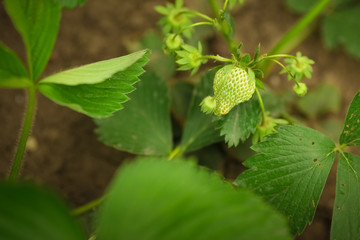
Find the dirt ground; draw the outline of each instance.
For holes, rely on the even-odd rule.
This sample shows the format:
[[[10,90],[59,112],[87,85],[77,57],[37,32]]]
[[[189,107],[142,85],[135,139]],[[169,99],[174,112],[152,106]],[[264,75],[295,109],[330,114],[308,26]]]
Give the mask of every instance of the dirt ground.
[[[99,142],[93,131],[95,127],[92,119],[56,104],[39,94],[38,99],[36,119],[22,172],[22,178],[34,180],[52,187],[61,193],[75,207],[101,196],[117,168],[123,161],[132,156],[106,146]],[[52,56],[43,76],[71,67],[119,56],[126,54],[125,42],[135,41],[150,29],[155,28],[158,15],[153,9],[154,5],[163,4],[165,0],[130,1],[108,0],[89,0],[84,6],[70,11],[64,9],[58,38]],[[238,37],[244,44],[246,50],[252,53],[260,42],[264,53],[269,50],[276,42],[300,17],[286,8],[283,0],[266,1],[258,0],[248,0],[245,6],[234,11]],[[343,120],[348,105],[355,94],[360,88],[358,61],[340,50],[330,51],[324,48],[318,29],[296,49],[315,61],[313,78],[308,85],[312,88],[319,82],[327,81],[339,87],[342,94],[342,109],[337,116]],[[26,98],[22,90],[0,89],[0,178],[5,179],[10,167],[21,126]],[[297,239],[329,239],[329,234],[335,186],[335,174],[334,170],[329,178],[326,188],[322,197],[313,224]],[[0,3],[0,40],[13,49],[24,59],[24,48],[19,36],[12,25],[4,10],[3,2]],[[221,39],[216,38],[212,40],[211,51],[222,54],[226,49]],[[276,74],[269,78],[270,85],[276,89],[281,87],[282,81]],[[204,1],[191,1],[194,6],[203,7]],[[234,171],[236,175],[237,167],[234,163]]]

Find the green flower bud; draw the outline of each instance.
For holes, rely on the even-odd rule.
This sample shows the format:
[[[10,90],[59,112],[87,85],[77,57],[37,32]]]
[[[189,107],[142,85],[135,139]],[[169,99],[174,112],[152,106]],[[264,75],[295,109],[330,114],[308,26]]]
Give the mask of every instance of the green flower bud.
[[[306,84],[302,83],[299,83],[295,85],[293,89],[295,93],[299,96],[303,96],[306,95],[307,91],[307,87]]]

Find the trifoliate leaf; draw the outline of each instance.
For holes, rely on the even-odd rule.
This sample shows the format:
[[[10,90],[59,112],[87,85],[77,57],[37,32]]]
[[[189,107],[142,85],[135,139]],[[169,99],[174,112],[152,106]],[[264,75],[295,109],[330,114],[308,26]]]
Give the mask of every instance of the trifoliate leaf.
[[[28,79],[26,70],[24,66],[20,60],[13,51],[12,51],[0,42],[0,87],[13,88],[17,88],[28,87],[34,84]]]
[[[327,137],[319,132],[310,128],[294,125],[284,125],[276,127],[277,133],[268,135],[265,140],[252,147],[258,154],[245,161],[244,165],[249,168],[236,179],[235,184],[243,187],[247,187],[251,189],[262,196],[279,211],[288,217],[293,234],[298,234],[302,232],[307,224],[312,221],[314,214],[328,175],[333,163],[335,154],[333,150],[335,147],[334,143]]]
[[[360,90],[354,97],[347,113],[345,122],[344,127],[342,133],[340,137],[340,144],[345,144],[349,146],[353,145],[355,146],[359,146],[360,144]]]
[[[52,193],[43,189],[31,185],[25,184],[1,183],[0,186],[0,239],[23,240],[41,239],[64,240],[81,240],[85,239],[84,234],[79,225],[71,215],[65,204]]]
[[[6,0],[5,5],[6,9],[12,20],[15,26],[21,35],[26,47],[29,67],[30,79],[34,81],[38,79],[43,71],[47,63],[53,48],[57,36],[61,14],[61,8],[60,4],[50,0],[29,0],[25,1],[21,0]]]
[[[344,155],[340,155],[337,171],[336,186],[336,193],[333,214],[330,239],[334,240],[337,239],[357,239],[360,235],[360,181],[357,175],[356,176],[353,170],[360,174],[360,157],[346,152]],[[347,158],[349,162],[346,161],[345,157]],[[352,167],[350,167],[348,163],[350,163]]]
[[[354,31],[354,29],[360,29],[360,23],[359,19],[360,13],[360,6],[355,7],[349,8],[339,11],[335,12],[324,19],[323,32],[325,43],[328,47],[333,48],[337,47],[338,45],[342,45],[348,53],[356,57],[360,57],[360,44],[359,46],[360,38],[360,31]]]
[[[200,81],[195,87],[187,116],[183,134],[180,145],[181,152],[188,152],[193,151],[216,142],[221,141],[221,137],[218,130],[216,128],[216,122],[213,121],[213,117],[211,115],[207,115],[201,112],[200,104],[205,97],[214,94],[212,89],[214,76],[216,71],[213,70],[203,75]]]
[[[323,83],[320,85],[312,91],[311,91],[306,95],[298,100],[297,105],[300,111],[301,111],[307,116],[312,119],[320,116],[323,114],[331,112],[335,112],[339,110],[341,102],[340,92],[338,88],[327,83]]]
[[[115,113],[112,117],[95,120],[98,127],[96,131],[99,135],[99,139],[106,144],[114,147],[120,150],[126,151],[137,154],[150,155],[168,155],[172,148],[172,138],[170,118],[169,102],[168,91],[166,83],[152,72],[147,72],[141,76],[141,81],[134,86],[138,89],[129,95],[131,99],[126,105],[124,109]]]
[[[254,239],[261,240],[276,240],[291,239],[288,232],[286,220],[263,202],[259,197],[243,189],[234,190],[230,184],[224,182],[219,176],[198,167],[192,162],[183,159],[168,161],[166,159],[144,158],[125,166],[118,172],[111,185],[107,196],[102,207],[100,208],[98,233],[97,240],[117,239],[178,240],[190,239],[195,240],[205,239],[210,240],[222,240],[239,239],[250,240]]]
[[[131,92],[135,89],[132,85],[138,81],[138,76],[144,72],[142,67],[146,64],[148,51],[144,50],[121,57],[113,59],[98,62],[61,72],[45,78],[39,82],[38,88],[44,95],[60,105],[66,106],[74,110],[94,118],[101,118],[111,116],[114,112],[123,108],[122,104],[128,100],[127,94]]]
[[[218,125],[220,132],[221,136],[225,136],[225,142],[227,142],[229,147],[238,145],[240,141],[243,142],[256,130],[256,126],[261,123],[261,109],[260,109],[257,97],[254,97],[248,101],[241,103],[235,107],[226,115],[219,120]]]

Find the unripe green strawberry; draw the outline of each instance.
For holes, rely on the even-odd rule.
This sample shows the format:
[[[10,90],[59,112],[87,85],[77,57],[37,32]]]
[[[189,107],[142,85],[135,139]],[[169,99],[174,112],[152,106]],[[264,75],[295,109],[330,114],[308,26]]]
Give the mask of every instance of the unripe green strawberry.
[[[214,115],[224,115],[228,113],[231,109],[240,103],[249,100],[252,96],[255,91],[255,80],[249,78],[249,74],[245,69],[231,65],[227,65],[217,71],[214,81],[213,86],[214,92],[214,96],[216,104],[214,111]]]

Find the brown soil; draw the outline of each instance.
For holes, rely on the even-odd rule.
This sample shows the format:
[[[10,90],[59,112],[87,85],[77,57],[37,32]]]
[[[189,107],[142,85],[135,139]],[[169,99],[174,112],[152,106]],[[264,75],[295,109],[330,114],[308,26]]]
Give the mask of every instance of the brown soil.
[[[99,142],[93,131],[95,125],[90,118],[57,105],[39,94],[38,99],[36,119],[22,172],[22,178],[29,179],[48,185],[57,190],[74,206],[78,206],[102,195],[118,166],[131,156],[106,146]],[[166,2],[161,0],[141,1],[137,0],[129,1],[107,0],[99,1],[89,0],[84,6],[70,11],[64,10],[57,42],[44,75],[72,67],[126,54],[125,42],[136,40],[151,28],[155,28],[158,15],[153,9],[154,6]],[[259,42],[262,46],[262,51],[266,52],[299,18],[297,14],[290,12],[284,5],[283,0],[271,1],[251,0],[244,7],[235,10],[235,14],[238,37],[245,45],[245,50],[253,52]],[[338,86],[342,93],[343,107],[338,117],[343,120],[349,103],[356,92],[360,89],[358,61],[348,56],[342,51],[329,51],[324,48],[318,30],[296,49],[316,61],[313,78],[309,84],[310,88],[323,81],[328,81]],[[8,90],[0,89],[0,152],[1,156],[0,167],[0,177],[4,179],[8,173],[21,126],[26,98],[22,90]],[[329,231],[335,186],[335,174],[334,170],[329,178],[328,184],[320,202],[313,224],[297,239],[329,239]],[[24,48],[19,36],[14,29],[1,4],[0,9],[0,40],[13,49],[24,59]],[[212,43],[212,51],[222,54],[226,49],[221,38],[216,38]],[[280,87],[284,79],[275,74],[269,78],[270,85],[276,89]],[[192,5],[203,7],[206,1],[192,1]]]

